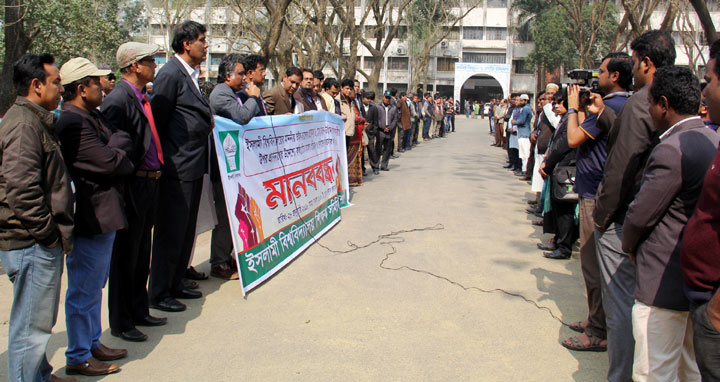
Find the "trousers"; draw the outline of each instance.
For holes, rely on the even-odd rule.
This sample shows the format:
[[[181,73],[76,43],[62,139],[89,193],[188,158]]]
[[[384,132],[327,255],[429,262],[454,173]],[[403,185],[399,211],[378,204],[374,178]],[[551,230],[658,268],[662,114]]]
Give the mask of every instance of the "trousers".
[[[632,377],[635,342],[633,337],[632,316],[632,308],[634,304],[635,275],[636,267],[628,255],[622,251],[622,224],[612,223],[605,232],[595,230],[594,234],[598,261],[601,273],[602,302],[606,317],[606,326],[608,345],[609,368],[607,377],[609,382],[621,382],[630,381]]]
[[[703,381],[720,381],[720,345],[720,333],[709,320],[707,312],[708,302],[700,303],[691,301],[690,308],[690,315],[693,326],[693,340],[696,360]]]
[[[601,279],[600,270],[595,248],[593,212],[595,207],[595,200],[581,197],[579,203],[580,227],[580,254],[581,268],[586,288],[588,307],[588,319],[589,323],[585,330],[588,335],[605,339],[606,335],[605,313],[603,309],[601,287]]]
[[[10,314],[8,346],[8,378],[9,382],[31,381],[36,382],[49,380],[52,372],[52,367],[47,360],[46,351],[52,329],[57,319],[63,268],[63,253],[60,244],[51,249],[38,244],[26,248],[0,252],[0,259],[13,286],[13,302]]]
[[[68,366],[82,364],[91,357],[91,350],[100,346],[102,292],[109,274],[112,253],[116,232],[112,232],[89,236],[75,236],[72,253],[66,258],[66,263],[68,275],[68,285],[65,302],[65,309],[68,340],[68,347],[65,353]]]

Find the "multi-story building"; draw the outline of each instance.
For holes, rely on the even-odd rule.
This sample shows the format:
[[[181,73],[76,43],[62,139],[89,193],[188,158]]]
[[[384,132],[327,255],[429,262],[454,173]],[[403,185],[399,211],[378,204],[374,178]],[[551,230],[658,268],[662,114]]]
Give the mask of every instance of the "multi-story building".
[[[426,90],[465,99],[485,101],[515,93],[534,93],[538,85],[535,70],[526,64],[526,59],[534,44],[518,41],[512,29],[513,17],[510,10],[511,0],[483,0],[481,5],[469,12],[432,51],[430,64],[428,68],[430,81]],[[232,12],[225,8],[211,7],[209,2],[206,7],[193,10],[189,17],[210,26],[208,58],[203,65],[203,75],[209,80],[214,80],[217,75],[217,68],[223,56],[232,50],[229,40],[223,35],[213,35],[213,29],[221,30],[223,25],[235,22]],[[401,91],[407,91],[414,68],[413,58],[408,53],[407,33],[399,33],[386,52],[379,80],[379,89],[395,88]],[[158,44],[167,51],[169,37],[166,29],[162,28],[161,9],[154,9],[150,17],[147,40]],[[677,64],[703,66],[702,61],[698,61],[684,48],[683,35],[674,31],[678,52]],[[358,67],[369,73],[375,63],[369,51],[359,43],[358,54]],[[691,23],[696,25],[698,48],[707,56],[707,46],[702,36],[702,29],[696,17],[691,17]],[[720,7],[717,0],[709,0],[712,19],[720,26]],[[651,23],[652,27],[659,27],[665,14],[663,9],[652,14]],[[156,57],[158,64],[163,65],[167,54],[163,52]],[[367,85],[367,81],[359,72],[356,76],[363,87]],[[365,0],[360,0],[356,12],[360,13]],[[269,86],[273,86],[274,80],[268,71]]]

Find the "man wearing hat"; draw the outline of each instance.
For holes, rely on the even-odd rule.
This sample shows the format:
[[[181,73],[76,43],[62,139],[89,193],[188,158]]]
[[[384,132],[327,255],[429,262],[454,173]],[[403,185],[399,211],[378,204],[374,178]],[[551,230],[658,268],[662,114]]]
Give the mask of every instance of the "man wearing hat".
[[[132,173],[135,168],[125,153],[131,148],[128,134],[121,131],[114,132],[97,108],[102,102],[103,96],[100,78],[109,74],[110,70],[100,70],[86,58],[72,58],[61,67],[60,74],[65,91],[61,114],[55,125],[66,165],[75,186],[75,220],[73,250],[66,260],[68,283],[65,306],[68,341],[66,374],[103,375],[120,371],[119,365],[103,362],[124,358],[128,352],[123,349],[111,349],[100,343],[102,290],[107,280],[116,231],[127,226],[122,195],[122,180],[119,176]]]
[[[142,90],[154,78],[156,65],[152,56],[159,51],[158,45],[129,42],[119,46],[116,56],[122,77],[114,89],[105,99],[101,107],[102,113],[117,129],[128,133],[132,141],[128,156],[133,165],[134,172],[125,179],[125,211],[128,225],[117,232],[110,269],[108,305],[111,334],[129,341],[145,341],[147,336],[135,327],[164,325],[168,320],[150,316],[147,289],[151,249],[151,232],[155,219],[155,209],[163,159],[163,153],[150,104]]]

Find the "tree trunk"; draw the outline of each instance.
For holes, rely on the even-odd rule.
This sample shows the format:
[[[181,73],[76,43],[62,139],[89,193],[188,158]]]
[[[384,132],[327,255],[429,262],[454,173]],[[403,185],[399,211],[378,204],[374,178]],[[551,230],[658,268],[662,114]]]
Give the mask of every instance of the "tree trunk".
[[[661,25],[660,29],[666,31],[671,32],[673,28],[673,24],[677,16],[677,11],[678,11],[677,7],[673,2],[669,2],[667,6],[667,10],[664,18]]]
[[[710,15],[707,7],[706,0],[689,0],[689,1],[695,10],[698,16],[705,33],[706,38],[709,46],[716,41],[720,36],[715,28],[714,24]]]
[[[12,79],[13,73],[13,64],[30,48],[32,41],[25,30],[23,17],[27,9],[27,5],[23,4],[23,0],[5,0],[5,16],[4,20],[5,26],[4,42],[5,46],[5,55],[2,70],[0,73],[0,115],[4,115],[14,101],[16,95]]]

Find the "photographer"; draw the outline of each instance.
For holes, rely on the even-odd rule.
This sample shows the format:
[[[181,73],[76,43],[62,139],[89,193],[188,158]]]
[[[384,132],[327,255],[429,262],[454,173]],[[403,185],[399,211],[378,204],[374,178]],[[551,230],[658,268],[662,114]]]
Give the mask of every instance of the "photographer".
[[[605,315],[602,302],[600,271],[595,249],[594,228],[592,217],[595,206],[595,194],[602,179],[607,154],[606,147],[609,126],[597,126],[597,115],[585,113],[585,100],[581,93],[579,85],[571,85],[568,89],[568,103],[570,111],[579,110],[568,115],[568,146],[578,148],[576,160],[577,168],[575,190],[579,196],[580,236],[580,253],[581,267],[586,286],[588,305],[588,315],[585,321],[571,323],[571,329],[584,332],[563,342],[564,346],[573,350],[587,350],[594,343],[606,343],[606,334]],[[598,73],[598,88],[604,95],[603,103],[618,114],[629,97],[628,90],[632,83],[632,65],[630,56],[622,53],[611,53],[604,57]],[[583,122],[579,114],[585,114]]]

